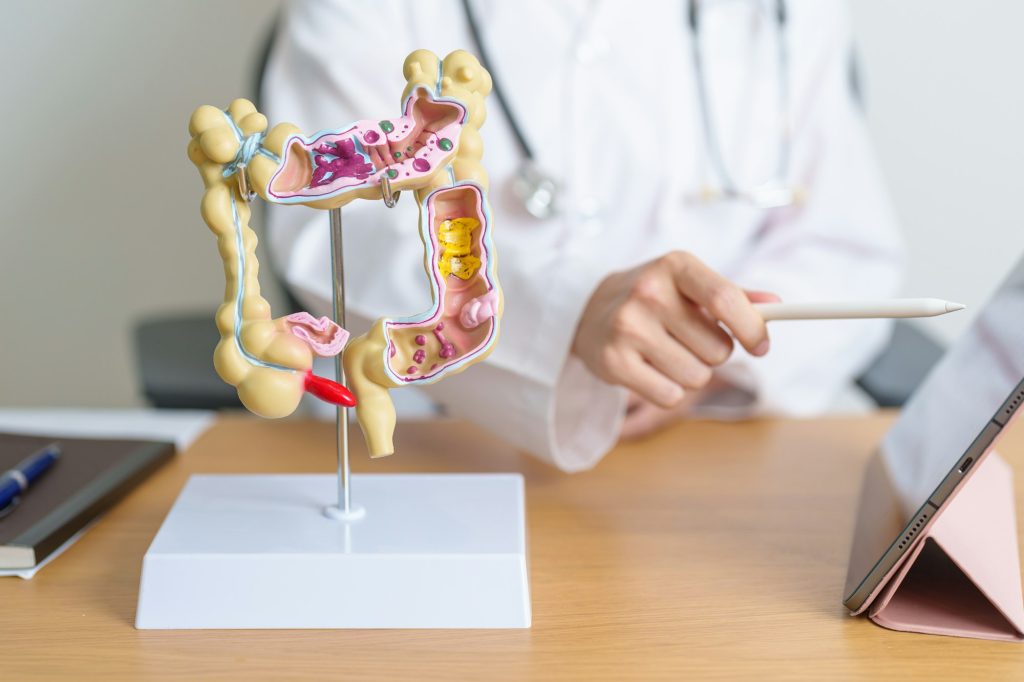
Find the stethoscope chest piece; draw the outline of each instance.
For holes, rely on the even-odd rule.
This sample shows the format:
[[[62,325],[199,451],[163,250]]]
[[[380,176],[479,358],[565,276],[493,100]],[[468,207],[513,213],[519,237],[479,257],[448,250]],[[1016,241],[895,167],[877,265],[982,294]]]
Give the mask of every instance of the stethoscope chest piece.
[[[520,124],[510,107],[501,83],[491,61],[488,57],[481,37],[478,24],[469,0],[461,0],[467,23],[482,64],[491,73],[493,93],[505,115],[512,135],[522,157],[520,164],[511,182],[511,193],[529,215],[536,219],[543,220],[555,216],[559,209],[557,199],[560,188],[557,181],[538,167],[532,148],[527,140]]]
[[[558,183],[549,175],[544,172],[530,159],[523,159],[512,181],[512,191],[517,200],[521,203],[528,214],[537,219],[547,219],[556,215],[558,210],[557,200],[559,188]]]

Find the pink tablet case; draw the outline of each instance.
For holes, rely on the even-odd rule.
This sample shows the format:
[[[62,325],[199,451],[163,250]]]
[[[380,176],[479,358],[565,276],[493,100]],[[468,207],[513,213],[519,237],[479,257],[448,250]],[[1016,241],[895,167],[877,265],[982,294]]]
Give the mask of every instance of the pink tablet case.
[[[868,615],[876,623],[892,630],[1011,641],[1024,641],[1024,601],[1022,593],[1012,469],[993,451],[976,465],[977,469],[952,500],[935,518],[899,568],[873,602]]]

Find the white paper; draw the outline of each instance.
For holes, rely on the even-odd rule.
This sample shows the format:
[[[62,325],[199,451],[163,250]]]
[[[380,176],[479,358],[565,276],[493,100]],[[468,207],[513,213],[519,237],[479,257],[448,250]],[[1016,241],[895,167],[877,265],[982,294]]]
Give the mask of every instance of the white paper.
[[[0,408],[0,432],[75,438],[119,438],[164,441],[173,441],[179,451],[186,449],[211,425],[215,417],[215,412],[199,410],[117,409],[46,408],[41,409]]]

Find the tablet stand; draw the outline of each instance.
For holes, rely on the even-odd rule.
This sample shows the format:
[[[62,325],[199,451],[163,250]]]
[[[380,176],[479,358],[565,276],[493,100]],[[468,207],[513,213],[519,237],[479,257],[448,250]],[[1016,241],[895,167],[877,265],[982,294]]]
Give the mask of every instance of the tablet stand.
[[[890,629],[910,632],[1024,642],[1024,602],[1022,595],[1012,469],[998,454],[993,452],[978,465],[975,472],[917,542],[909,555],[872,604],[868,616],[877,624]]]
[[[518,474],[459,474],[349,475],[347,408],[339,406],[336,417],[338,475],[195,475],[190,478],[144,557],[136,622],[138,629],[343,628],[530,628],[531,612],[527,570],[523,478]],[[330,211],[335,319],[344,325],[345,313],[341,210]],[[340,383],[345,381],[340,356],[336,363]],[[385,202],[392,207],[396,197],[385,194]],[[353,500],[352,488],[359,488],[358,502]]]

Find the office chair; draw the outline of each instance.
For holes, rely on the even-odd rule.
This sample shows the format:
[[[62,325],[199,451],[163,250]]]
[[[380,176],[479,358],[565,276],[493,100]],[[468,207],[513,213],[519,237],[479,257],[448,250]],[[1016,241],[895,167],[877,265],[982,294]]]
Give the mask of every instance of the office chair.
[[[141,320],[134,328],[134,347],[142,391],[147,401],[155,407],[171,408],[220,409],[241,407],[236,390],[222,381],[213,369],[212,356],[219,337],[214,321],[214,311],[195,314],[161,315]],[[900,319],[895,323],[889,344],[855,382],[879,407],[898,407],[903,405],[943,353],[944,348],[918,327]],[[269,29],[260,50],[253,75],[252,90],[257,108],[263,109],[263,78],[277,31],[278,20]],[[855,53],[850,52],[849,77],[851,96],[864,108],[862,82]],[[264,259],[270,271],[278,278],[289,313],[302,309],[288,287],[280,277],[269,252]]]

